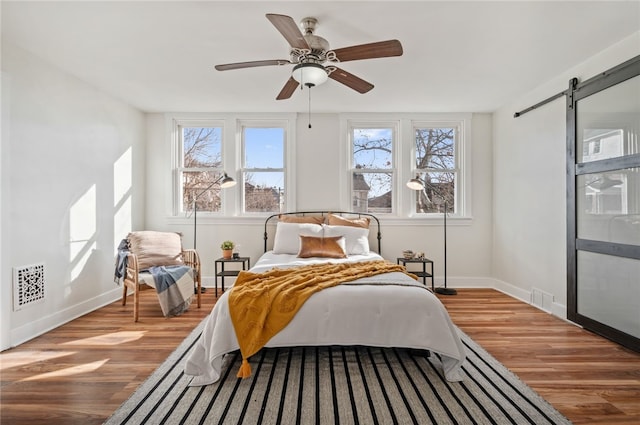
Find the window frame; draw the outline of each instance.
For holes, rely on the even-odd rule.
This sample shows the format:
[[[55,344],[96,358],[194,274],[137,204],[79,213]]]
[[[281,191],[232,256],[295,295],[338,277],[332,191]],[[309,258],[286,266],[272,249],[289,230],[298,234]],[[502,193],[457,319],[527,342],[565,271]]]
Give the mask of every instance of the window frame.
[[[243,216],[262,217],[286,211],[289,201],[291,191],[289,175],[290,162],[289,147],[292,144],[289,142],[290,134],[290,121],[283,119],[238,119],[237,124],[238,150],[239,154],[237,160],[239,165],[237,168],[237,179],[238,183],[241,187],[239,198],[239,206],[238,213]],[[283,181],[284,199],[282,211],[256,212],[246,211],[245,196],[246,194],[244,176],[248,170],[259,172],[283,172]],[[245,141],[244,138],[244,128],[281,128],[283,131],[283,149],[282,168],[247,168],[245,163],[246,155]]]
[[[353,198],[353,176],[356,172],[353,155],[354,130],[359,129],[391,129],[392,134],[391,161],[391,168],[372,168],[357,172],[361,173],[383,173],[391,173],[391,188],[392,192],[391,203],[391,212],[386,213],[382,212],[373,212],[378,216],[392,216],[396,215],[398,200],[396,192],[397,192],[398,155],[397,150],[400,131],[399,130],[399,122],[396,120],[382,120],[378,121],[360,120],[349,120],[348,125],[347,143],[348,155],[348,163],[349,173],[347,178],[348,196],[349,198],[347,211],[352,211],[354,207],[352,202]],[[368,210],[362,212],[370,212]]]
[[[471,141],[472,113],[340,113],[340,133],[344,148],[339,159],[342,171],[340,178],[340,204],[343,209],[351,207],[352,177],[352,154],[351,129],[354,124],[358,126],[380,126],[384,124],[397,123],[397,135],[394,148],[394,166],[395,172],[393,184],[393,214],[380,214],[385,221],[401,224],[411,224],[418,220],[440,222],[442,213],[419,213],[415,212],[416,192],[406,187],[406,182],[416,176],[415,145],[415,135],[414,130],[416,123],[423,126],[441,124],[460,128],[457,136],[459,140],[455,147],[458,172],[456,184],[456,213],[447,215],[453,223],[470,224],[473,217],[472,204],[472,162]]]
[[[166,134],[165,141],[170,156],[169,171],[165,175],[165,187],[170,190],[171,195],[164,198],[167,218],[173,222],[183,222],[191,217],[188,211],[181,211],[182,204],[181,174],[177,169],[181,164],[182,147],[179,126],[222,126],[221,169],[238,182],[236,187],[221,191],[221,209],[217,212],[198,211],[198,220],[203,222],[212,221],[234,222],[236,218],[254,218],[260,220],[272,213],[243,213],[242,197],[237,187],[243,183],[239,180],[241,169],[241,156],[240,123],[250,123],[254,126],[262,126],[266,123],[280,123],[285,130],[286,140],[284,156],[285,178],[285,187],[289,189],[285,195],[285,206],[296,209],[296,177],[296,141],[297,113],[192,113],[163,113]]]
[[[412,120],[412,141],[411,160],[413,165],[412,170],[412,175],[428,173],[450,173],[454,175],[454,200],[453,213],[448,214],[448,217],[461,217],[465,216],[464,211],[466,211],[464,199],[465,188],[464,187],[463,171],[464,165],[462,161],[464,146],[464,134],[463,121],[459,120],[439,121],[432,121]],[[454,142],[453,146],[454,158],[454,168],[450,169],[424,168],[420,169],[416,167],[416,150],[415,135],[417,129],[427,129],[430,128],[454,128]],[[426,217],[441,216],[441,213],[431,212],[419,212],[415,210],[416,202],[416,195],[414,194],[410,215],[418,217]]]
[[[190,214],[190,210],[184,209],[182,176],[184,172],[199,172],[210,171],[220,173],[224,172],[225,156],[225,124],[224,120],[217,119],[183,118],[174,118],[172,121],[172,172],[172,208],[173,216],[179,216]],[[185,127],[198,128],[221,128],[220,145],[220,154],[222,167],[204,167],[192,168],[184,167],[184,143],[181,129]],[[220,210],[215,212],[211,211],[197,211],[200,216],[218,216],[222,215],[225,209],[225,201],[224,190],[220,194]]]

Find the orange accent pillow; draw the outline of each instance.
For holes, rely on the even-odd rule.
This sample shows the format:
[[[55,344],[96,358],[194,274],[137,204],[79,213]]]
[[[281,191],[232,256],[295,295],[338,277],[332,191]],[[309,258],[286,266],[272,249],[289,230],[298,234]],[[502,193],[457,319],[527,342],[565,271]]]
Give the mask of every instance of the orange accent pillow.
[[[349,226],[354,227],[369,228],[370,221],[370,217],[362,217],[351,219],[336,215],[330,214],[328,217],[328,223],[326,224],[333,225]]]
[[[279,222],[292,223],[301,223],[320,224],[324,224],[324,217],[318,216],[305,216],[283,215],[279,215]]]
[[[322,257],[327,258],[346,258],[345,249],[345,239],[343,236],[329,237],[316,237],[300,235],[300,250],[298,254],[298,258]]]

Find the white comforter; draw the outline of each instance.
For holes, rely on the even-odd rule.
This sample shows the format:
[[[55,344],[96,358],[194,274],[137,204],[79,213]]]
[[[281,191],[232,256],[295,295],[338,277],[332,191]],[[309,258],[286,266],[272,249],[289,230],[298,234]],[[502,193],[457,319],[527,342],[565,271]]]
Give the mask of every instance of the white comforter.
[[[444,307],[437,297],[423,287],[379,284],[379,277],[364,285],[340,285],[317,292],[308,299],[291,322],[267,343],[266,347],[344,345],[356,345],[426,349],[442,355],[444,376],[450,381],[462,381],[460,368],[465,357],[465,351],[456,329]],[[239,348],[229,313],[227,291],[220,298],[208,318],[200,338],[186,362],[185,373],[193,377],[190,386],[208,385],[220,379],[223,355]],[[276,266],[281,268],[326,262],[326,259],[301,259],[293,255],[278,255],[267,252],[250,271],[262,272]],[[379,255],[372,253],[368,255],[356,255],[340,261],[352,262],[383,259]],[[407,276],[401,273],[388,273],[387,278],[400,279]]]

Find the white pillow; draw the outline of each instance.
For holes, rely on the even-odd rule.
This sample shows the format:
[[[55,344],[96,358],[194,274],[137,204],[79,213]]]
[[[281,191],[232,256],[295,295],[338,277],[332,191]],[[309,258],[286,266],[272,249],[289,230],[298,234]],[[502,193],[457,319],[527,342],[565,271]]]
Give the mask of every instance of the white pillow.
[[[322,237],[323,228],[320,224],[302,223],[292,223],[278,222],[275,235],[273,249],[273,254],[298,254],[300,247],[300,235],[307,236]]]
[[[345,236],[346,246],[346,255],[353,255],[368,254],[370,250],[368,237],[369,233],[369,229],[365,228],[349,226],[336,226],[323,224],[324,232],[324,237],[339,236]]]

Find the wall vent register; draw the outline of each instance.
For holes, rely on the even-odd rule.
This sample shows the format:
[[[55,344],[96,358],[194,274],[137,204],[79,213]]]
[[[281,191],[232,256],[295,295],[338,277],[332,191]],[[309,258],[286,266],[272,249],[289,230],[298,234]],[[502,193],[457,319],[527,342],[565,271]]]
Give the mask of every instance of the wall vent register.
[[[13,273],[14,311],[18,311],[27,306],[43,302],[45,298],[45,269],[44,264],[35,264],[27,266],[13,267]]]

